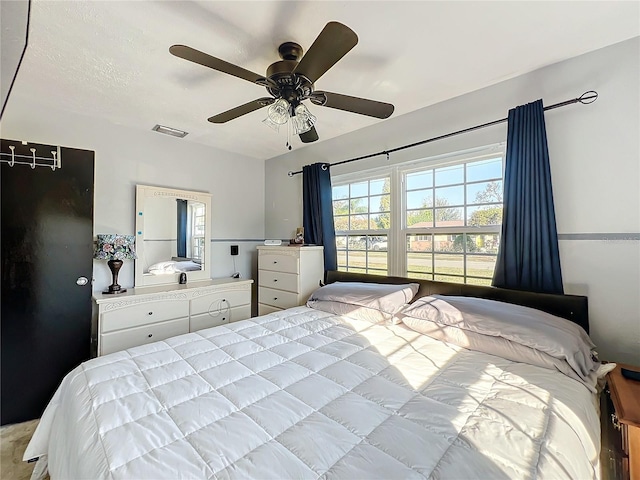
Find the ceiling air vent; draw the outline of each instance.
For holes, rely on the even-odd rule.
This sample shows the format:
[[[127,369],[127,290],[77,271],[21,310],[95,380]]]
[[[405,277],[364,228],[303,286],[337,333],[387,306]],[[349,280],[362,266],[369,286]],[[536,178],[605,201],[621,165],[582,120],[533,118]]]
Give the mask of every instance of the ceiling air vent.
[[[188,133],[188,132],[173,128],[157,124],[151,129],[154,131],[172,136],[176,137],[181,138],[185,137]]]

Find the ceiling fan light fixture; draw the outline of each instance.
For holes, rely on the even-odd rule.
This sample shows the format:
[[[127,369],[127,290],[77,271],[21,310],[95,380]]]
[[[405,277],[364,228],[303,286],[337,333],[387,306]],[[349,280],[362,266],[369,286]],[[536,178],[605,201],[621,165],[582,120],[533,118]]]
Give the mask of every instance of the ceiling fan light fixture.
[[[317,120],[317,119],[308,109],[304,104],[300,103],[294,110],[294,114],[291,118],[293,124],[294,130],[297,135],[310,131],[314,126]]]
[[[290,105],[288,101],[284,98],[280,98],[273,103],[273,104],[269,106],[267,118],[278,125],[282,125],[286,123],[289,117]]]
[[[278,132],[281,125],[271,120],[271,119],[268,115],[263,121],[262,119],[262,123],[266,125],[275,131]]]

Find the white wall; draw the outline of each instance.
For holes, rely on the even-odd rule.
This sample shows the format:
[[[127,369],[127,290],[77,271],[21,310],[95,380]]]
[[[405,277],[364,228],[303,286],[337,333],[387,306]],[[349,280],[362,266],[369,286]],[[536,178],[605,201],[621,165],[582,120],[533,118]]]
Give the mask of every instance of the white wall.
[[[572,105],[546,112],[546,120],[565,292],[589,295],[591,334],[603,359],[640,363],[640,184],[640,38],[634,38],[533,72],[411,113],[384,121],[362,130],[303,148],[267,161],[265,165],[265,221],[267,238],[287,238],[302,222],[302,199],[301,176],[288,177],[286,172],[300,170],[303,165],[321,161],[335,162],[407,144],[505,117],[510,108],[541,98],[548,105],[577,97],[587,90],[596,90],[600,97],[592,106]],[[506,123],[392,154],[391,163],[427,157],[506,141]],[[386,164],[384,156],[332,168],[332,175],[354,172]],[[318,133],[322,138],[322,111],[316,107]]]
[[[91,150],[95,151],[95,190],[94,233],[134,233],[135,185],[141,184],[207,192],[212,193],[211,257],[212,277],[226,277],[238,270],[244,278],[254,278],[255,250],[256,239],[264,239],[264,179],[262,161],[249,158],[153,132],[150,125],[138,130],[116,125],[94,118],[46,108],[32,102],[20,90],[17,82],[0,125],[0,135],[5,138]],[[106,262],[94,261],[94,290],[101,291],[112,282]],[[134,261],[125,261],[119,276],[119,283],[124,287],[132,287],[134,280]],[[240,244],[235,270],[228,245]]]

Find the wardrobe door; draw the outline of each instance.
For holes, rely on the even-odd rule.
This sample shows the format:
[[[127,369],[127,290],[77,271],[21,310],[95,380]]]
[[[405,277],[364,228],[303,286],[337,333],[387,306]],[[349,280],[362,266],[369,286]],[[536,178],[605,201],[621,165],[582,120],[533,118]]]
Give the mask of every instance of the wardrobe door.
[[[90,357],[93,223],[94,152],[67,148],[61,148],[62,168],[53,171],[48,167],[35,167],[16,164],[12,167],[2,161],[0,174],[1,192],[1,351],[0,421],[2,425],[39,418],[65,374]],[[9,152],[9,145],[15,146],[15,153],[30,154],[29,148],[36,148],[36,156],[50,157],[55,147],[30,143],[25,147],[18,141],[1,140],[1,152]]]

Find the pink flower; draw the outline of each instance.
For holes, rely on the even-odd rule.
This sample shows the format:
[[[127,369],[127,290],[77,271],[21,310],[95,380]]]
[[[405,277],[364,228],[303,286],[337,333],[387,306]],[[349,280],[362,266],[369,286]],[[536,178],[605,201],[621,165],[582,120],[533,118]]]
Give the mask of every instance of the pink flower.
[[[109,244],[104,244],[103,247],[103,251],[109,253],[114,251],[114,249],[113,245]]]

